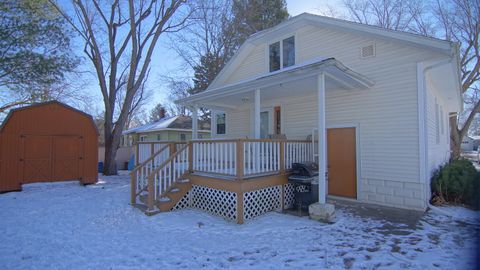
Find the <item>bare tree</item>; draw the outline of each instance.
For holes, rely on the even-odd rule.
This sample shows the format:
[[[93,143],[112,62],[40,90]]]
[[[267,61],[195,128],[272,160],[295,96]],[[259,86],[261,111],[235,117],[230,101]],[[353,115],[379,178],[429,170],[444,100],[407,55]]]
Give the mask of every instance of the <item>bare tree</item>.
[[[72,1],[72,9],[62,7],[53,0],[49,0],[66,19],[85,43],[84,53],[94,66],[105,108],[104,126],[105,138],[105,160],[104,175],[116,174],[115,160],[116,152],[120,143],[121,135],[133,106],[135,96],[146,80],[152,56],[160,36],[165,33],[177,31],[183,27],[190,12],[181,12],[186,0],[155,0],[127,1],[113,0],[108,4],[103,1],[95,0],[78,0]],[[117,95],[122,87],[126,88],[123,102],[117,118],[115,120]]]
[[[464,98],[465,110],[463,114],[459,116],[451,116],[450,119],[452,153],[454,158],[460,157],[460,148],[463,137],[468,134],[470,128],[480,110],[480,100],[479,95],[480,85],[480,49],[479,45],[480,33],[480,0],[454,0],[448,3],[437,0],[435,8],[435,13],[445,38],[461,43],[460,51],[461,51],[460,61],[461,73],[461,92]]]
[[[350,15],[350,19],[361,23],[379,26],[390,29],[412,32],[428,36],[443,38],[460,44],[461,92],[464,98],[465,110],[461,115],[450,117],[452,158],[460,158],[460,147],[463,137],[468,134],[469,128],[480,110],[480,99],[478,94],[480,77],[480,51],[479,46],[480,24],[480,0],[458,0],[446,1],[436,0],[432,6],[427,1],[397,0],[345,0],[344,3]]]

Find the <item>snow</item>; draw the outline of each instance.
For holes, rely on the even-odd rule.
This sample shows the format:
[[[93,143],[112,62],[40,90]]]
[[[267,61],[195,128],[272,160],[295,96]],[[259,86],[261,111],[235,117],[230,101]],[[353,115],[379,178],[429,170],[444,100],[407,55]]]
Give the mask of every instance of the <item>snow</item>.
[[[83,187],[76,182],[25,185],[23,192],[0,194],[0,269],[213,269],[419,269],[475,269],[478,230],[480,226],[478,213],[458,207],[435,207],[415,221],[414,214],[403,217],[397,215],[398,221],[379,218],[366,208],[340,204],[337,208],[337,215],[335,224],[326,224],[299,217],[273,212],[239,225],[197,210],[191,209],[159,214],[149,217],[129,205],[129,179],[127,175],[107,177],[101,176],[98,184]]]

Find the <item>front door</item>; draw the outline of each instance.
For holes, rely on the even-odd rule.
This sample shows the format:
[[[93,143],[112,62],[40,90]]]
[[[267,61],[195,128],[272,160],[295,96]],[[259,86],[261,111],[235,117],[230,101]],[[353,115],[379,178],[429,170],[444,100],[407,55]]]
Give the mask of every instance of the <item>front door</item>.
[[[328,163],[327,167],[328,171],[328,194],[342,197],[355,198],[357,197],[357,181],[356,162],[356,128],[334,128],[332,129],[327,129],[327,157]]]

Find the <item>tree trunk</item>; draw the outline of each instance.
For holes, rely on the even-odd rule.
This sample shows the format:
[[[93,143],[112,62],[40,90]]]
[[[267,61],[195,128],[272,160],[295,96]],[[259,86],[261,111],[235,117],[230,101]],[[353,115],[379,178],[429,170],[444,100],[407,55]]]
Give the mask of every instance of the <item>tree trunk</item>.
[[[450,134],[450,147],[452,152],[451,157],[451,159],[456,159],[460,158],[461,146],[461,144],[463,136],[461,130],[458,129],[457,117],[455,116],[450,116],[449,120],[450,124],[451,133]]]

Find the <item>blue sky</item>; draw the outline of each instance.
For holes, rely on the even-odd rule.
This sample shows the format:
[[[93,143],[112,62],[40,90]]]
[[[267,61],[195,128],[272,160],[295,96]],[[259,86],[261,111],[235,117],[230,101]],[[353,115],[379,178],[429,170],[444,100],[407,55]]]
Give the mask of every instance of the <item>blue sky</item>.
[[[174,74],[185,76],[191,75],[191,71],[182,71],[182,63],[174,51],[169,48],[169,38],[165,36],[159,40],[152,60],[151,67],[151,73],[148,84],[152,91],[152,96],[150,101],[145,107],[147,112],[159,102],[165,103],[168,102],[168,90],[161,80],[162,76]],[[291,16],[295,16],[304,12],[319,14],[324,10],[326,5],[334,6],[337,8],[341,8],[341,0],[287,0],[287,7]],[[88,79],[89,83],[87,87],[86,87],[96,101],[93,107],[89,113],[94,114],[103,112],[103,104],[101,95],[98,89],[97,79],[93,77]],[[88,61],[86,64],[89,69],[91,65]]]

